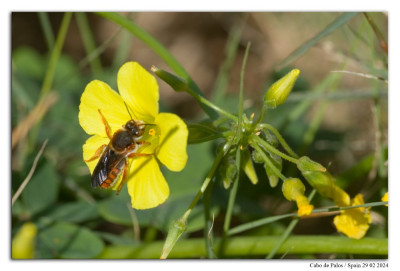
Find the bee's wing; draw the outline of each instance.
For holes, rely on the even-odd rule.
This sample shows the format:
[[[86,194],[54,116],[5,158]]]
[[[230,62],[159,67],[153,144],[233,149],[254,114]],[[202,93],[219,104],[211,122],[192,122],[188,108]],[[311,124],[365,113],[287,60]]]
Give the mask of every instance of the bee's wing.
[[[124,159],[124,155],[116,153],[115,151],[108,147],[106,149],[101,156],[92,174],[91,183],[93,188],[95,188],[99,186],[107,179],[109,174],[113,168],[117,167],[118,164]]]

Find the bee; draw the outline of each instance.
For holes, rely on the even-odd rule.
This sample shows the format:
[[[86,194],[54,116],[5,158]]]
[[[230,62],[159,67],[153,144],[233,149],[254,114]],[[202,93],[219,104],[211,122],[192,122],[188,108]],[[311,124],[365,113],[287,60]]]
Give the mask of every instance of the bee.
[[[128,108],[125,103],[131,119],[112,135],[107,121],[99,109],[98,110],[105,128],[107,136],[110,140],[108,145],[104,144],[95,152],[94,156],[84,162],[92,161],[100,157],[94,170],[91,177],[91,184],[93,188],[101,187],[102,188],[108,188],[116,183],[122,173],[122,180],[117,190],[117,195],[118,195],[123,186],[123,185],[126,180],[128,169],[128,159],[133,157],[144,156],[148,156],[153,154],[137,153],[138,148],[148,143],[140,140],[140,139],[144,133],[146,125],[155,125],[153,124],[145,124],[140,121],[135,121],[130,114]]]

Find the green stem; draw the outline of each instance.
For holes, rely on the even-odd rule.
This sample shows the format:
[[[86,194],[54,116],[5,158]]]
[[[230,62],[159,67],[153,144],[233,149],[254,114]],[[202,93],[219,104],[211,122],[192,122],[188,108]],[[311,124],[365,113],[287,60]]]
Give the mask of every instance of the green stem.
[[[250,145],[258,152],[259,152],[268,167],[272,169],[276,175],[284,181],[286,178],[280,171],[272,162],[264,152],[259,146],[257,143],[249,141]],[[259,137],[253,136],[251,137],[257,138]]]
[[[357,240],[341,236],[305,235],[307,236],[289,236],[282,246],[277,250],[277,254],[283,255],[287,253],[292,255],[313,254],[346,254],[369,255],[388,255],[388,238],[371,238],[367,237]],[[271,251],[275,243],[279,240],[280,236],[251,236],[247,237],[234,237],[229,239],[226,244],[225,255],[227,258],[250,257],[261,257]],[[122,245],[108,246],[98,258],[137,258],[148,259],[159,258],[159,252],[162,248],[163,242],[160,241],[147,244]],[[181,240],[170,254],[168,258],[176,258],[180,259],[187,258],[202,258],[206,256],[206,249],[203,238]],[[220,240],[216,240],[216,246],[220,246]]]
[[[186,91],[197,100],[198,103],[201,104],[205,105],[210,108],[211,108],[221,114],[230,119],[234,121],[237,121],[238,118],[234,115],[222,109],[211,102],[205,98],[201,95],[194,91],[189,87]]]
[[[292,213],[274,216],[268,217],[245,223],[230,229],[227,235],[234,235],[246,231],[274,222],[291,217],[298,217],[297,211],[296,213]],[[311,214],[332,212],[333,213],[338,211],[351,209],[358,208],[365,208],[372,207],[383,206],[388,204],[388,202],[373,202],[359,205],[343,207],[330,207],[314,209]],[[310,196],[312,195],[310,192]]]
[[[288,153],[290,155],[296,158],[298,158],[298,156],[290,147],[279,132],[276,128],[269,124],[267,124],[263,123],[256,126],[258,127],[266,129],[270,131],[275,135],[282,146]]]
[[[283,153],[278,150],[265,141],[258,137],[259,136],[252,135],[251,138],[254,142],[261,145],[264,149],[281,157],[291,162],[296,164],[298,163],[298,159],[294,158]]]
[[[51,87],[54,77],[57,63],[63,46],[69,25],[72,16],[72,12],[66,12],[62,20],[60,28],[55,45],[52,51],[44,80],[42,86],[40,95],[40,99],[43,99],[48,92],[50,91]]]
[[[55,45],[52,50],[44,79],[42,85],[41,89],[38,103],[40,103],[46,96],[49,92],[51,88],[56,70],[56,66],[58,62],[66,36],[69,26],[71,20],[72,14],[71,12],[66,12],[63,17],[61,24],[60,29],[58,33]],[[31,130],[31,134],[29,140],[32,147],[35,143],[40,127],[41,123],[41,119],[37,121],[37,122],[34,128]]]
[[[231,142],[227,142],[224,147],[217,155],[212,166],[203,183],[200,189],[185,213],[186,218],[189,214],[190,214],[191,210],[196,206],[201,197],[204,193],[210,182],[214,176],[215,172],[219,165],[222,159],[229,150],[231,146]]]
[[[88,56],[97,49],[96,48],[95,40],[90,29],[89,23],[87,19],[86,14],[81,12],[79,12],[75,14],[75,15],[77,22],[81,35],[85,49]],[[101,64],[100,59],[97,55],[96,57],[90,60],[90,63],[91,69],[95,77],[100,78],[102,77],[102,68]]]

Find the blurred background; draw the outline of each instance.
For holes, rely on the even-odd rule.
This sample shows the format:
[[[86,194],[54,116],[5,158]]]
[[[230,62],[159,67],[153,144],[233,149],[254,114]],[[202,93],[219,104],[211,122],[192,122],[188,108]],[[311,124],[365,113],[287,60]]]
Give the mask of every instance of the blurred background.
[[[371,25],[364,14],[360,13],[330,33],[323,31],[342,14],[333,12],[325,13],[277,12],[273,13],[142,12],[138,13],[123,13],[165,46],[187,71],[208,99],[230,112],[237,113],[240,70],[246,45],[251,42],[244,83],[245,112],[258,114],[267,88],[292,68],[299,68],[301,73],[294,90],[285,105],[267,112],[265,121],[275,126],[298,154],[307,156],[329,168],[330,173],[338,177],[338,182],[352,197],[361,191],[366,202],[378,201],[387,189],[388,111],[387,101],[388,57]],[[167,202],[158,208],[142,211],[133,210],[128,206],[129,198],[125,187],[118,198],[112,191],[91,189],[90,174],[82,159],[82,146],[88,137],[78,124],[78,108],[81,95],[87,83],[94,79],[105,81],[116,90],[116,76],[119,67],[126,61],[136,61],[149,71],[152,65],[172,71],[150,47],[118,25],[98,15],[90,13],[74,13],[68,28],[49,91],[44,95],[43,90],[50,57],[65,13],[12,12],[12,90],[12,196],[27,176],[44,141],[48,142],[30,181],[11,209],[13,236],[25,222],[32,221],[39,228],[35,246],[35,258],[77,258],[110,257],[105,248],[111,245],[137,245],[165,239],[169,223],[182,215],[199,189],[213,161],[219,141],[190,145],[188,149],[189,159],[187,167],[180,173],[164,172],[171,189],[171,195]],[[280,185],[270,188],[263,167],[256,165],[259,182],[256,186],[244,179],[240,182],[240,190],[234,209],[233,226],[264,217],[292,212],[297,208],[282,197]],[[167,84],[158,79],[160,87],[160,110],[178,113],[188,123],[204,120],[206,116],[194,99],[185,93],[174,92]],[[211,210],[215,218],[213,230],[216,236],[220,234],[229,193],[217,177],[213,185]],[[332,223],[332,216],[301,220],[294,230],[294,234],[338,234]],[[387,237],[387,211],[380,206],[374,214],[369,236]],[[203,237],[203,206],[199,204],[189,219],[189,229],[184,238]],[[280,235],[290,221],[284,220],[244,233],[250,235]],[[388,40],[388,15],[380,12],[368,14],[384,39]],[[284,163],[284,174],[296,177],[298,171],[288,163]],[[318,207],[333,205],[327,200],[317,196],[313,204]],[[80,235],[70,245],[66,240],[68,234],[60,236],[60,232]],[[306,49],[287,62],[288,57],[299,48]],[[332,255],[311,255],[324,258]],[[309,40],[316,42],[307,47]],[[321,32],[327,35],[319,39]]]

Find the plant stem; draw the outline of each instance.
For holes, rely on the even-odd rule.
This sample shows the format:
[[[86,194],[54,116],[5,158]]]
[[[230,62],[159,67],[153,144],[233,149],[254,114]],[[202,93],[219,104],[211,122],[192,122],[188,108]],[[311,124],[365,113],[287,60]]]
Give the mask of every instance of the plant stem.
[[[284,181],[286,178],[278,169],[272,162],[259,146],[257,143],[251,142],[249,140],[250,145],[258,152],[259,152],[262,157],[267,164],[267,166],[273,170],[276,175]],[[256,137],[255,135],[254,137]]]
[[[275,154],[293,163],[297,164],[298,160],[297,158],[294,158],[283,153],[278,150],[265,141],[258,137],[259,136],[252,135],[251,138],[254,142],[254,143],[259,144],[265,149],[270,152]]]
[[[306,236],[290,236],[276,252],[281,255],[287,253],[292,255],[311,254],[331,253],[335,254],[340,253],[344,254],[373,255],[388,255],[388,238],[372,238],[366,237],[359,240],[352,239],[340,236],[319,236],[308,235]],[[279,240],[280,236],[251,236],[249,237],[234,237],[227,240],[225,252],[225,256],[230,258],[239,257],[262,256],[269,253],[273,248],[274,244]],[[159,252],[162,248],[163,242],[159,241],[145,244],[107,246],[99,258],[137,258],[148,259],[159,258]],[[189,239],[181,240],[170,253],[169,258],[203,258],[206,254],[206,249],[203,238],[197,238],[195,239]],[[220,245],[220,240],[215,241],[216,248]]]
[[[79,12],[75,14],[75,15],[79,30],[80,30],[81,35],[80,35],[82,39],[86,53],[88,56],[93,52],[96,50],[96,45],[94,37],[90,28],[89,22],[88,22],[86,14],[82,12]],[[97,55],[89,61],[91,68],[92,71],[95,77],[100,78],[101,78],[103,73],[100,59]]]
[[[269,124],[263,123],[264,124],[259,124],[258,127],[263,128],[264,128],[270,131],[275,135],[282,146],[288,153],[290,155],[296,158],[298,158],[298,156],[290,147],[279,132],[276,128]]]

